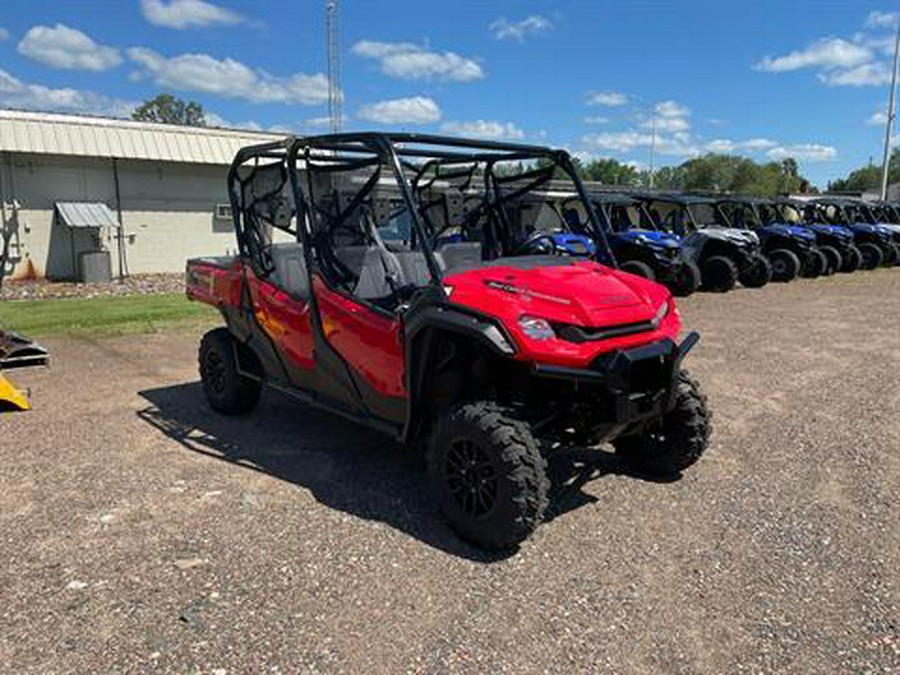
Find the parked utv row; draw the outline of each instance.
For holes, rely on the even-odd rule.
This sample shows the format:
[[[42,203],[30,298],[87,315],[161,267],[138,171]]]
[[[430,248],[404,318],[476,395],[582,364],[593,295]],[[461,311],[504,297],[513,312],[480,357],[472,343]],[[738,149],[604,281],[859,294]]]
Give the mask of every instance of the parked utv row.
[[[665,283],[675,295],[687,295],[698,288],[719,292],[731,290],[739,283],[746,287],[759,288],[771,281],[788,282],[800,277],[812,278],[900,264],[900,222],[900,212],[891,204],[868,204],[856,199],[824,197],[809,201],[747,197],[633,193],[627,194],[598,191],[591,195],[623,270]],[[691,269],[698,283],[690,284],[691,273],[679,271]]]

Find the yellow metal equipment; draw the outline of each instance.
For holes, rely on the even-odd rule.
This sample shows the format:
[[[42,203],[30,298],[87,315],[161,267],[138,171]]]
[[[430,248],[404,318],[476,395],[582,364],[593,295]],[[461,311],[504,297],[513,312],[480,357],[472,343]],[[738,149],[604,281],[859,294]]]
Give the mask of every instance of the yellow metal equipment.
[[[12,410],[29,410],[31,406],[26,393],[16,388],[9,380],[5,378],[2,371],[6,369],[48,365],[49,354],[46,349],[34,342],[15,333],[0,330],[0,413]]]
[[[15,410],[26,411],[31,409],[30,403],[25,393],[19,390],[0,372],[0,413]]]

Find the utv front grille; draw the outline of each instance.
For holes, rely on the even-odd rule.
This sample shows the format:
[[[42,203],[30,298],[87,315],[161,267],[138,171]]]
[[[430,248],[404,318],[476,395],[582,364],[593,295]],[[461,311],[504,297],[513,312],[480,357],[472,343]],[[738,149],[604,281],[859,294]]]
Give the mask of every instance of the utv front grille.
[[[587,342],[603,340],[615,337],[625,336],[655,330],[659,323],[654,318],[644,321],[603,327],[585,327],[568,324],[554,324],[553,328],[557,336],[567,341],[580,344]]]

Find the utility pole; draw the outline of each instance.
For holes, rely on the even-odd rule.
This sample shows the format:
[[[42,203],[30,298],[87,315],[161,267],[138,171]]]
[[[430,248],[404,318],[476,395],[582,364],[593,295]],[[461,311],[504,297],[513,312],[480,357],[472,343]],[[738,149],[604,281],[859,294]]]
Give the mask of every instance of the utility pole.
[[[898,64],[898,56],[900,56],[900,20],[898,22],[895,40],[894,57],[892,71],[892,77],[887,114],[882,173],[882,178],[881,193],[880,197],[882,201],[887,199],[888,178],[890,166],[891,138],[892,124],[895,117],[895,98]]]
[[[652,191],[654,187],[654,164],[655,156],[656,134],[657,113],[654,105],[653,110],[650,153],[649,180],[649,187]]]
[[[340,37],[338,0],[325,0],[326,50],[326,71],[328,82],[328,110],[331,133],[340,133],[342,121],[340,74]]]

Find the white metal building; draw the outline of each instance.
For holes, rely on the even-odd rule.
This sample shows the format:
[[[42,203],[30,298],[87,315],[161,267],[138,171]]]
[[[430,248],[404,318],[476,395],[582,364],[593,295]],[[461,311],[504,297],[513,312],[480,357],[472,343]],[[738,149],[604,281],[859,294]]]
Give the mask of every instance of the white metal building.
[[[113,275],[119,274],[120,266],[130,273],[181,271],[188,257],[233,252],[235,244],[228,205],[226,175],[231,160],[239,147],[279,139],[279,135],[237,130],[175,126],[96,117],[0,110],[0,232],[11,231],[10,262],[14,277],[43,276],[54,279],[80,279],[82,255],[101,250],[108,251]]]

